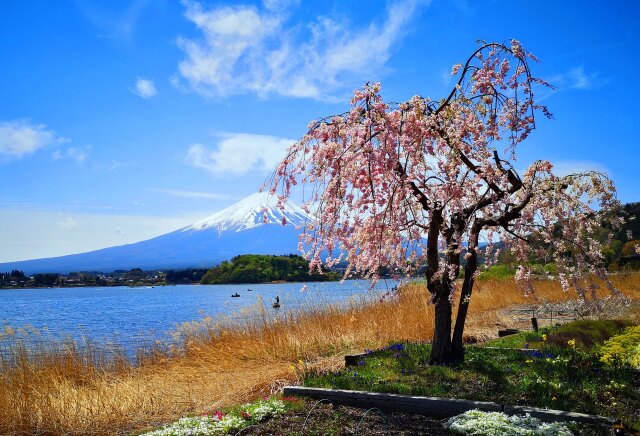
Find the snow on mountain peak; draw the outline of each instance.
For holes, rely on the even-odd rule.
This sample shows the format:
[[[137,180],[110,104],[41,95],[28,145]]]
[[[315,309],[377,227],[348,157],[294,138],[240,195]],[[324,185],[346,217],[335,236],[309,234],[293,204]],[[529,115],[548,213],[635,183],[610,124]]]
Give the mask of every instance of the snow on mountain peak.
[[[289,200],[282,211],[277,205],[278,199],[276,195],[272,195],[267,192],[255,193],[228,207],[181,230],[184,231],[195,231],[215,229],[220,233],[228,231],[240,231],[264,224],[264,214],[268,224],[282,224],[284,218],[287,225],[301,225],[312,218],[309,214],[305,213],[299,205]]]

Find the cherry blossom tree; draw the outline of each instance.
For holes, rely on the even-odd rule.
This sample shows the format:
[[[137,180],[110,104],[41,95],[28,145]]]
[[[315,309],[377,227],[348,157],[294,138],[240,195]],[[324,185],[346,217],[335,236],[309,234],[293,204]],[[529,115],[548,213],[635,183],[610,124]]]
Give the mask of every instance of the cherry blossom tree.
[[[483,43],[464,63],[452,67],[457,82],[447,97],[437,100],[416,96],[400,104],[385,103],[380,93],[380,83],[369,84],[354,93],[349,112],[312,122],[306,135],[290,147],[268,185],[283,206],[298,182],[310,187],[303,205],[315,218],[301,236],[301,247],[315,269],[347,259],[347,277],[353,270],[375,280],[381,267],[390,267],[399,274],[410,274],[417,266],[426,264],[426,285],[436,312],[431,364],[449,364],[464,360],[463,336],[464,326],[478,270],[480,250],[487,250],[487,263],[500,252],[492,246],[494,241],[502,241],[520,263],[515,278],[526,292],[533,293],[528,257],[545,254],[555,260],[563,290],[574,289],[582,299],[595,290],[594,276],[602,278],[613,293],[618,292],[606,278],[601,251],[603,243],[592,236],[600,225],[600,216],[617,205],[614,186],[607,176],[596,171],[557,177],[549,161],[535,161],[520,174],[515,167],[517,147],[534,131],[536,114],[552,117],[545,107],[535,103],[533,90],[551,86],[531,74],[530,63],[539,61],[515,40],[508,43]],[[452,311],[457,298],[457,313],[453,324]],[[465,276],[461,284],[457,279],[462,268]]]

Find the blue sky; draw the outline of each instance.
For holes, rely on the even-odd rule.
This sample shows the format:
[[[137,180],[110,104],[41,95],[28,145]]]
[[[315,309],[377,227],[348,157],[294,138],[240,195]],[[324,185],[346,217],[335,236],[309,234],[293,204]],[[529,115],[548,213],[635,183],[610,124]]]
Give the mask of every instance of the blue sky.
[[[399,102],[417,94],[439,99],[451,90],[450,66],[463,61],[475,49],[477,40],[504,41],[516,38],[543,61],[533,66],[533,73],[557,86],[559,91],[541,96],[556,118],[538,122],[538,130],[521,147],[517,167],[524,167],[534,159],[550,159],[560,172],[600,168],[614,179],[622,202],[639,201],[637,174],[640,151],[639,89],[637,82],[640,47],[640,1],[467,1],[463,0],[315,1],[269,0],[260,1],[84,0],[3,0],[0,9],[0,262],[67,254],[142,240],[187,225],[256,191],[282,155],[285,146],[303,134],[310,120],[346,110],[351,91],[368,81],[381,81],[386,100]]]

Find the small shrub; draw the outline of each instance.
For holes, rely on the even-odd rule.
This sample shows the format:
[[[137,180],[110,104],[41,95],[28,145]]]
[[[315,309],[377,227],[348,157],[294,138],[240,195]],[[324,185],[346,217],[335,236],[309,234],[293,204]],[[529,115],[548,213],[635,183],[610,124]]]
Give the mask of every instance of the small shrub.
[[[575,345],[581,348],[591,348],[601,344],[624,329],[632,324],[629,320],[579,320],[564,325],[549,332],[548,339],[548,343],[560,346],[565,346],[569,340],[576,340]]]
[[[481,272],[478,276],[478,280],[502,280],[511,278],[515,275],[515,270],[506,265],[494,265]]]
[[[546,263],[543,268],[545,273],[552,275],[557,275],[557,265],[554,263]]]
[[[612,366],[618,366],[622,364],[631,366],[640,369],[640,326],[634,326],[626,329],[622,334],[612,337],[605,342],[600,349],[601,355],[601,361]]]
[[[484,412],[477,410],[472,410],[451,418],[447,422],[445,426],[453,434],[482,436],[483,435],[505,435],[509,436],[524,435],[555,435],[562,436],[573,434],[564,424],[558,423],[544,423],[528,414],[524,416],[509,416],[500,412]]]

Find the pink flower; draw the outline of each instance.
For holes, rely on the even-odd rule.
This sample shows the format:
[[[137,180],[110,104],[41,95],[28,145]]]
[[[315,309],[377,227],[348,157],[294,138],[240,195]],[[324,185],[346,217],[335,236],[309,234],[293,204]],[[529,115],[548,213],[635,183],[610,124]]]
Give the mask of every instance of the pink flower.
[[[454,64],[451,71],[451,75],[454,76],[457,74],[462,65],[460,64]]]

